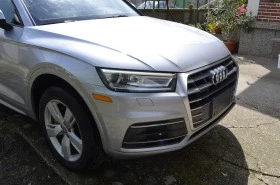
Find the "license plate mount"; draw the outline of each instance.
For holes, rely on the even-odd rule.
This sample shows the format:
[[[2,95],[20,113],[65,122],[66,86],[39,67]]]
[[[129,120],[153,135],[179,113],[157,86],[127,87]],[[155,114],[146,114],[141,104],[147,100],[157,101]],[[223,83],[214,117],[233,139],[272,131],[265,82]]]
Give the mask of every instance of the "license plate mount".
[[[234,91],[233,88],[230,88],[228,89],[223,92],[218,96],[214,98],[213,97],[212,106],[213,104],[212,111],[212,117],[216,117],[217,116],[232,103],[234,95],[234,93],[233,95]]]

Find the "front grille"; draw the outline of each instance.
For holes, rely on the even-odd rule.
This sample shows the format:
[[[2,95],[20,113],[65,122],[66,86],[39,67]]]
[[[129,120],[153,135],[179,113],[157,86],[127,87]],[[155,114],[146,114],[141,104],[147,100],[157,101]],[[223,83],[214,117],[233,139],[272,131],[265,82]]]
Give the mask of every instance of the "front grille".
[[[235,88],[237,83],[238,73],[238,67],[235,63],[231,58],[227,58],[216,65],[190,75],[188,78],[188,97],[191,111],[193,127],[197,128],[203,125],[213,118],[217,116],[226,108],[233,102]],[[215,85],[212,81],[213,73],[212,75],[211,71],[223,65],[228,71],[228,75],[226,79],[219,83]]]
[[[206,130],[213,126],[214,125],[216,125],[218,121],[222,119],[234,106],[236,104],[232,104],[229,108],[218,117],[215,119],[209,124],[201,129],[197,131],[193,134],[191,136],[188,140],[190,141],[192,140],[202,133]]]
[[[185,122],[183,118],[169,120],[154,122],[142,123],[134,124],[130,126],[126,133],[123,143],[122,147],[125,148],[130,149],[143,148],[156,147],[174,144],[181,142],[186,136],[187,134],[187,130]]]

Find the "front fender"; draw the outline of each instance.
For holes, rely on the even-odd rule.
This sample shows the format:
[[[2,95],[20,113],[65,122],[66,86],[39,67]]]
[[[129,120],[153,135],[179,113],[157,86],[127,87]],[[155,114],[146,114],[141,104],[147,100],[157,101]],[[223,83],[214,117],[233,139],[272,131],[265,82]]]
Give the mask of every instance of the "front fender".
[[[26,102],[31,111],[30,116],[36,119],[35,112],[32,107],[32,87],[36,79],[42,75],[46,75],[47,74],[56,76],[60,78],[72,86],[81,97],[84,101],[89,109],[94,118],[102,140],[104,150],[106,151],[107,147],[107,140],[108,136],[104,130],[104,126],[101,122],[97,112],[97,108],[92,99],[91,91],[89,92],[90,87],[98,85],[99,86],[104,86],[97,73],[95,67],[89,64],[74,58],[58,53],[49,51],[45,51],[37,48],[32,49],[33,56],[29,56],[28,65],[32,66],[29,71],[28,75],[27,75],[25,80],[27,88]]]

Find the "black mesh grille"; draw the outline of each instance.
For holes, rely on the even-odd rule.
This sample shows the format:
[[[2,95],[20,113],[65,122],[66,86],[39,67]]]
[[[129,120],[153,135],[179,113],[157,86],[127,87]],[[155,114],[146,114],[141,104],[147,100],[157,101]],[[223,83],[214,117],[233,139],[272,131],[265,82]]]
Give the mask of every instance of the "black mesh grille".
[[[231,58],[229,58],[216,65],[212,67],[193,74],[189,76],[188,81],[188,99],[189,99],[192,118],[194,129],[204,124],[208,121],[220,114],[221,112],[233,102],[234,94],[238,76],[238,67]],[[215,86],[212,81],[213,74],[209,72],[214,69],[223,65],[228,71],[228,76],[225,80]]]

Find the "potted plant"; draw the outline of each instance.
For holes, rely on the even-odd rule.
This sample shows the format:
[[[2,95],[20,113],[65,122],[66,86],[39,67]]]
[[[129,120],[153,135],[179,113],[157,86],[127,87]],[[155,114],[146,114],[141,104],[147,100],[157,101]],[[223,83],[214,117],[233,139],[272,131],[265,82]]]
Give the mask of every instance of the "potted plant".
[[[222,6],[212,11],[208,14],[208,20],[212,20],[219,28],[221,28],[225,45],[227,46],[231,53],[235,52],[237,47],[237,43],[234,39],[235,35],[236,35],[237,31],[244,30],[248,32],[250,28],[254,21],[254,18],[251,13],[247,15],[247,9],[245,4],[246,0],[223,0]]]
[[[210,33],[215,34],[216,32],[217,26],[215,22],[209,22],[207,25],[207,31]]]
[[[221,34],[221,29],[219,25],[219,22],[217,14],[218,14],[215,10],[214,8],[212,11],[212,12],[209,13],[207,17],[207,31],[213,34]]]

